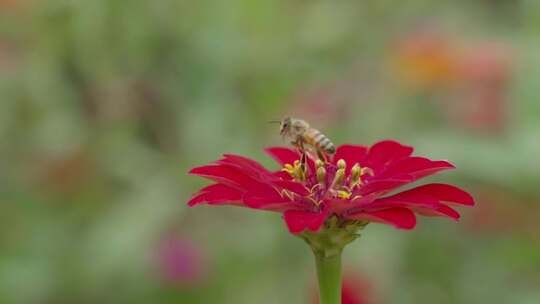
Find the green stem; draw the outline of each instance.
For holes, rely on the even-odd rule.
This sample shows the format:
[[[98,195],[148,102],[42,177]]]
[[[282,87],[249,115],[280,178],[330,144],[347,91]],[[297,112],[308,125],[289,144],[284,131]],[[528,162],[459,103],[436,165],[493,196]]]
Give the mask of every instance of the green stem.
[[[317,271],[319,286],[320,304],[341,304],[341,255],[341,251],[328,257],[327,255],[315,252]]]
[[[306,231],[297,235],[305,241],[311,248],[315,255],[319,285],[320,304],[341,304],[341,288],[342,284],[341,271],[341,255],[344,247],[359,237],[358,231],[364,228],[369,222],[357,221],[352,221],[340,219],[336,216],[332,216],[326,220],[324,227],[317,232]]]

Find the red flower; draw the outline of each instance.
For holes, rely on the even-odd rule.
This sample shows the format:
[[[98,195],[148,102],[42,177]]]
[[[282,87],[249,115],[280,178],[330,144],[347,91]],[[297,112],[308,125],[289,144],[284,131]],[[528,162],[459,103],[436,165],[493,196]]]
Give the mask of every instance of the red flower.
[[[326,163],[309,156],[306,168],[300,164],[300,154],[293,149],[281,147],[267,148],[266,152],[276,160],[283,168],[276,172],[269,171],[257,162],[241,156],[227,154],[221,159],[212,164],[191,169],[190,173],[215,181],[215,183],[203,188],[190,199],[187,205],[192,206],[204,203],[212,205],[235,205],[257,209],[281,212],[290,232],[296,234],[306,230],[317,231],[327,219],[333,215],[344,221],[378,222],[392,225],[402,229],[413,229],[416,224],[415,213],[430,216],[444,216],[457,220],[461,215],[447,204],[474,205],[474,200],[468,193],[452,185],[434,183],[421,186],[391,195],[389,193],[400,187],[443,170],[455,168],[448,161],[434,161],[423,157],[411,156],[413,148],[394,141],[381,141],[370,147],[351,145],[339,146],[334,156]]]

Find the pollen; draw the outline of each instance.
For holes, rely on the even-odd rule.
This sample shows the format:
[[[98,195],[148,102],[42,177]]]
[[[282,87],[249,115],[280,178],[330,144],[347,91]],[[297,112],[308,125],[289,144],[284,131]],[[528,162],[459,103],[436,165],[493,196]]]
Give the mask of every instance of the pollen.
[[[285,164],[281,171],[282,171],[289,173],[293,178],[294,176],[295,170],[293,166],[290,164]]]
[[[298,160],[297,159],[294,163],[294,168],[296,172],[296,177],[297,177],[299,181],[305,181],[306,177],[305,173],[305,168],[303,164]]]
[[[349,199],[351,197],[351,193],[347,191],[342,190],[338,190],[340,191],[337,191],[337,197],[341,199]]]
[[[305,172],[302,165],[299,160],[296,160],[293,165],[289,164],[285,164],[281,171],[287,172],[288,174],[296,180],[303,181],[305,180]]]

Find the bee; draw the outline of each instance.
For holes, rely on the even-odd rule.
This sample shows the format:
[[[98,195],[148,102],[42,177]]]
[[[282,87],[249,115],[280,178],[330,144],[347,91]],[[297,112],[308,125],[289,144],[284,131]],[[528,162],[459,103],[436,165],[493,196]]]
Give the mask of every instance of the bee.
[[[304,143],[314,147],[320,159],[324,160],[326,159],[324,153],[329,154],[333,154],[336,152],[336,148],[329,138],[318,130],[311,127],[305,120],[289,117],[285,117],[280,122],[280,134],[285,138],[289,139],[293,145],[299,148],[303,154],[304,150]]]

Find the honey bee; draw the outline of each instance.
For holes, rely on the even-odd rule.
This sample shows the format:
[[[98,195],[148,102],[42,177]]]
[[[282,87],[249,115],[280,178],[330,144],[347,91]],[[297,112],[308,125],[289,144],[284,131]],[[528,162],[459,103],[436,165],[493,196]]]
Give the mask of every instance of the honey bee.
[[[306,121],[297,118],[285,117],[280,122],[280,134],[285,138],[289,139],[293,145],[299,148],[304,153],[304,143],[314,147],[319,157],[324,160],[324,153],[329,154],[333,154],[336,152],[336,148],[329,138],[316,129],[311,127]]]

